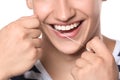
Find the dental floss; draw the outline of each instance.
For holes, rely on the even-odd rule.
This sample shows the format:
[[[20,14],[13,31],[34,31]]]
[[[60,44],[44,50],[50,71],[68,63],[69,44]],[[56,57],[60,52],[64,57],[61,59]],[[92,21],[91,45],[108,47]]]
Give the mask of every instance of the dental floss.
[[[86,46],[86,50],[89,52],[91,52],[91,49],[87,47]]]
[[[70,40],[74,43],[78,44],[79,46],[80,43],[73,39],[64,34],[63,35],[63,36]],[[52,29],[53,30],[57,32],[59,32],[59,31]]]
[[[69,37],[64,34],[63,34],[66,38],[79,45],[79,44],[80,43],[75,40]]]

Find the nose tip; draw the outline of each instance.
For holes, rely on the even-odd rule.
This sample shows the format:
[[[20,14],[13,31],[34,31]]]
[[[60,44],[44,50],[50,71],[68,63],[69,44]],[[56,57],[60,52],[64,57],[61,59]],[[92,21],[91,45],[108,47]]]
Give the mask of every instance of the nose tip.
[[[70,11],[69,12],[65,11],[67,12],[61,13],[61,16],[59,16],[59,20],[64,21],[69,21],[70,20],[75,16],[74,12]]]
[[[60,5],[58,9],[58,6],[55,10],[55,14],[54,15],[55,19],[60,21],[65,22],[71,20],[75,15],[75,10],[67,5],[65,4],[61,4],[61,7]]]

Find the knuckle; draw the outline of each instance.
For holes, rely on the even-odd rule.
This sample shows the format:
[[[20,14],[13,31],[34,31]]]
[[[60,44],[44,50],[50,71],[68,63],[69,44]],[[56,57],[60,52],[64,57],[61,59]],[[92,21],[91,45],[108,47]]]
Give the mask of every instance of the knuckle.
[[[31,48],[35,48],[34,47],[33,43],[29,41],[25,41],[24,46],[25,49],[30,49],[31,51]]]
[[[87,56],[88,56],[89,53],[86,51],[82,53],[81,56],[83,58]]]
[[[96,63],[95,66],[99,66],[104,64],[104,59],[100,57],[98,57],[95,62]]]
[[[19,38],[25,39],[27,37],[27,33],[23,30],[21,30],[18,34]]]
[[[18,37],[18,39],[25,39],[27,36],[27,32],[23,29],[16,29],[16,37]]]

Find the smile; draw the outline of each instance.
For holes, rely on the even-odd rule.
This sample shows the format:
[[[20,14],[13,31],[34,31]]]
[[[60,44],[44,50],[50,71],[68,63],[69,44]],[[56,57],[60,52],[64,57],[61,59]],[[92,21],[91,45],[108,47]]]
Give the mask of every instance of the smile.
[[[78,27],[79,23],[76,23],[68,25],[62,26],[64,25],[60,26],[62,25],[54,25],[54,28],[57,30],[66,31],[71,30],[77,27]]]
[[[80,29],[82,24],[85,20],[80,20],[82,21],[77,21],[73,23],[69,24],[57,24],[51,25],[55,32],[58,36],[63,37],[67,36],[68,37],[72,37],[76,36],[76,35]]]
[[[78,25],[81,25],[84,20],[79,21],[81,22],[76,22],[71,24],[65,25],[52,25],[52,26],[55,30],[62,31],[67,31],[72,30],[78,27],[80,26]]]

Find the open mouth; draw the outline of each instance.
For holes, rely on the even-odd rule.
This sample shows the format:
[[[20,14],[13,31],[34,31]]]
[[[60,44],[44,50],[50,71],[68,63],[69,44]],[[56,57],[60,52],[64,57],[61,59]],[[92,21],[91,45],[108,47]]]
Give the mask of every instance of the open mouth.
[[[71,32],[79,27],[84,21],[85,20],[80,20],[82,21],[74,23],[67,25],[51,25],[53,29],[54,29],[62,33],[66,33]]]
[[[54,24],[51,25],[53,29],[58,36],[65,37],[65,36],[70,37],[74,37],[78,32],[79,31],[82,24],[85,20],[80,20],[82,21],[78,21],[70,24],[65,24],[61,25],[57,24],[52,25]]]

